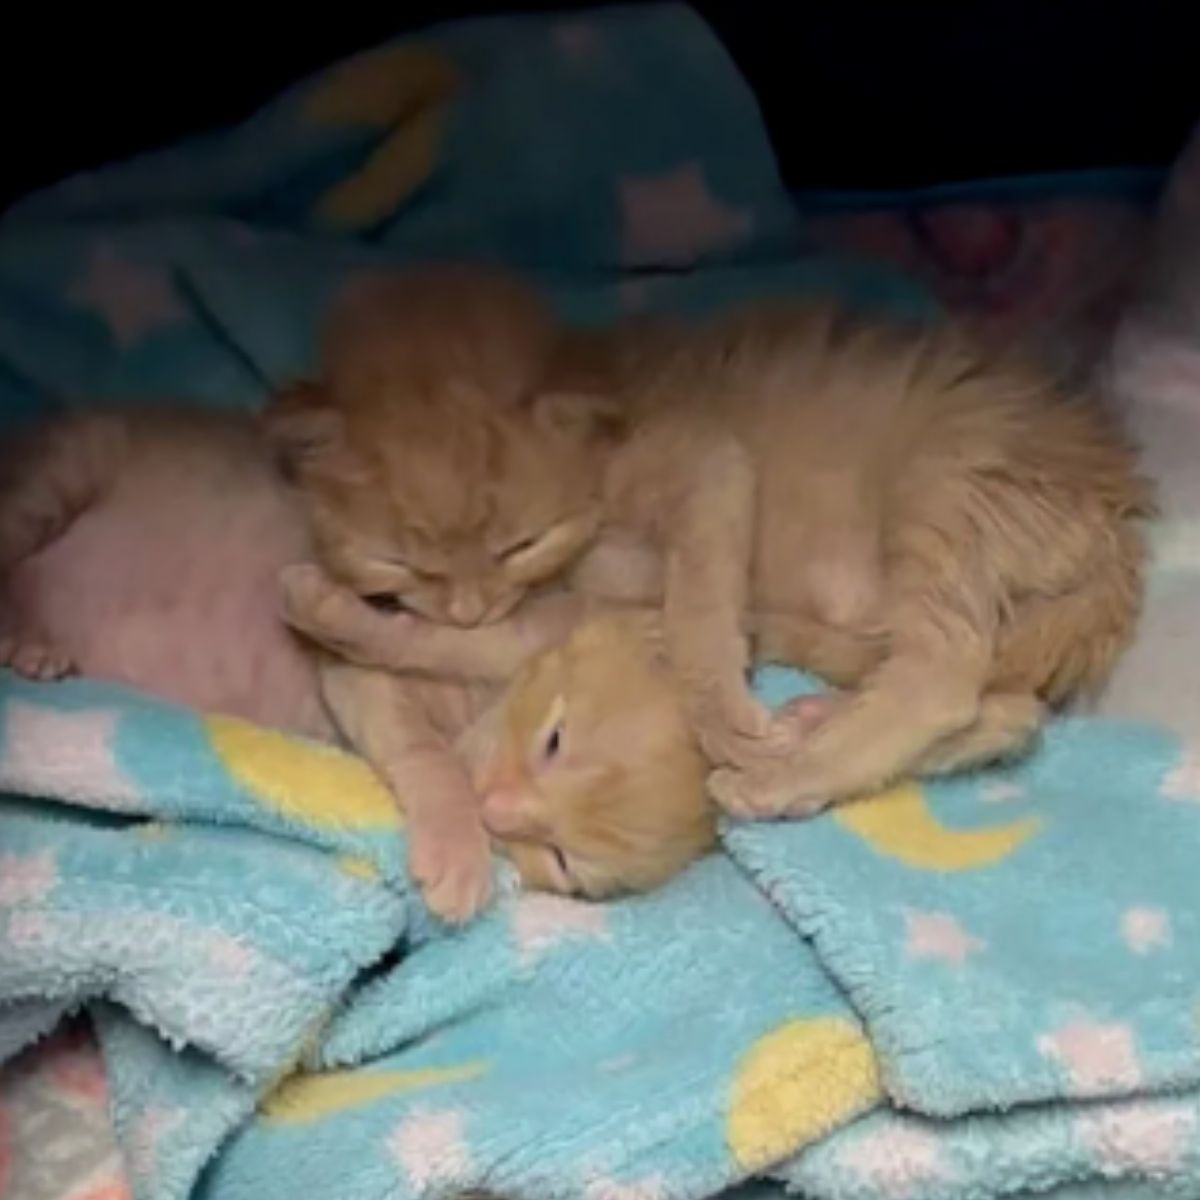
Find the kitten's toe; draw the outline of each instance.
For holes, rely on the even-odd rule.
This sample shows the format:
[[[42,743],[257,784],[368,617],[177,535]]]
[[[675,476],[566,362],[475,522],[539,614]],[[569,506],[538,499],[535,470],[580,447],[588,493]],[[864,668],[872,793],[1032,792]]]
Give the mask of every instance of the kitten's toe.
[[[796,747],[809,734],[825,722],[832,714],[840,697],[835,693],[800,696],[785,704],[774,713],[774,721],[777,728],[776,736],[781,739],[788,738]]]
[[[791,778],[787,768],[759,771],[723,767],[715,770],[708,776],[708,790],[713,799],[728,816],[744,820],[764,820],[811,816],[823,809],[829,800],[818,790],[805,788],[799,779]]]
[[[337,588],[317,565],[310,563],[297,563],[282,567],[277,578],[280,590],[280,610],[284,620],[296,627],[304,628],[319,617],[321,608],[337,595]]]
[[[704,706],[694,712],[691,725],[703,752],[714,763],[749,769],[773,759],[795,748],[796,739],[790,726],[779,722],[767,708],[756,701],[750,699],[735,706]]]
[[[65,677],[73,672],[75,666],[70,656],[61,650],[41,641],[13,636],[0,637],[0,666],[9,666],[19,675],[32,681],[49,681]]]
[[[492,895],[492,867],[490,849],[486,835],[477,823],[449,823],[422,833],[412,830],[410,846],[410,871],[431,911],[442,920],[454,924],[464,924],[483,910]]]

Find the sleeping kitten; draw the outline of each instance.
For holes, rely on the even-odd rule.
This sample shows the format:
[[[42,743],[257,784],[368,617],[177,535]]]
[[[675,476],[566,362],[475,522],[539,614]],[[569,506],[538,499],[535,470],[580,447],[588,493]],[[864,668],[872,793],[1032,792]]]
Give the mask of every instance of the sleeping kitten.
[[[711,757],[726,764],[709,781],[715,797],[731,813],[758,816],[800,814],[875,789],[912,770],[953,770],[1021,752],[1039,725],[1045,708],[1099,689],[1133,632],[1142,594],[1144,547],[1139,523],[1152,509],[1149,488],[1136,474],[1134,453],[1091,397],[1071,392],[1035,363],[986,355],[952,325],[919,331],[882,321],[856,322],[827,305],[760,308],[719,321],[627,374],[624,396],[634,427],[619,457],[609,455],[605,492],[606,518],[664,546],[666,629],[674,661],[685,646],[685,696],[731,696],[746,610],[801,615],[856,636],[886,638],[887,651],[802,739],[784,725],[776,741],[730,737],[721,701],[700,710],[697,731]],[[697,424],[721,431],[712,439],[750,480],[726,489],[721,505],[680,481],[700,483],[713,458],[695,456]],[[673,574],[686,554],[707,563],[708,592],[683,592],[672,622]]]
[[[459,740],[457,748],[469,764],[488,831],[519,868],[523,881],[544,890],[596,898],[658,886],[708,850],[714,841],[715,812],[705,793],[706,763],[691,732],[679,689],[666,660],[657,610],[600,606],[566,590],[548,591],[527,601],[511,619],[469,630],[441,626],[404,613],[388,615],[368,605],[310,563],[288,567],[281,575],[284,617],[296,630],[349,661],[449,680],[512,680],[499,701]],[[765,616],[755,622],[756,640],[778,659],[804,657],[812,646],[830,676],[860,671],[881,658],[884,647],[876,639],[843,637],[798,619]],[[824,697],[804,697],[788,705],[782,716],[797,733],[813,727],[828,714]]]
[[[593,456],[604,422],[601,403],[583,413],[550,390],[549,378],[558,368],[560,336],[534,293],[503,277],[476,270],[442,268],[403,272],[362,280],[336,301],[323,336],[321,382],[300,385],[277,397],[264,414],[264,429],[296,487],[318,559],[336,579],[375,604],[405,607],[432,620],[468,627],[502,618],[535,586],[558,575],[592,539],[601,513]],[[441,699],[435,685],[341,669],[327,672],[326,699],[344,731],[409,805],[412,869],[440,913],[464,919],[484,904],[490,885],[488,843],[469,780],[429,702]]]
[[[0,612],[8,634],[0,640],[0,662],[33,677],[53,677],[73,671],[142,688],[179,704],[232,714],[286,731],[332,741],[338,735],[322,701],[315,656],[306,652],[278,619],[277,575],[281,567],[310,553],[302,517],[251,419],[233,414],[157,409],[141,411],[97,411],[44,424],[7,457],[0,497]],[[413,681],[433,722],[455,741],[488,798],[488,824],[495,841],[514,861],[526,886],[598,896],[655,885],[708,848],[714,837],[714,813],[703,792],[703,763],[652,641],[630,617],[585,618],[578,604],[526,617],[527,645],[540,654],[511,653],[485,683]],[[547,840],[512,839],[506,831],[545,818],[537,784],[543,784],[579,819]],[[548,748],[544,714],[554,705],[571,716]],[[387,702],[389,678],[368,674]]]
[[[523,880],[539,889],[595,899],[655,888],[712,847],[715,841],[715,811],[704,790],[705,765],[650,621],[633,614],[611,614],[584,619],[562,643],[537,655],[522,667],[496,707],[459,743],[481,798],[484,824],[517,867]]]
[[[584,556],[581,536],[570,539],[574,588],[599,597],[662,607],[664,639],[697,736],[719,769],[710,781],[717,797],[731,812],[758,816],[809,812],[916,770],[953,770],[1020,752],[1038,728],[1045,709],[1100,687],[1132,632],[1141,597],[1143,545],[1138,522],[1152,510],[1147,486],[1135,475],[1133,453],[1098,409],[1031,363],[985,357],[953,328],[913,330],[878,321],[857,325],[829,307],[759,308],[699,331],[625,344],[620,337],[597,340],[609,364],[599,386],[543,395],[512,410],[513,436],[544,437],[547,419],[581,439],[570,451],[571,474],[591,514],[578,531],[605,522]],[[747,619],[754,613],[800,621],[807,637],[789,642],[789,660],[820,672],[831,660],[853,692],[827,700],[824,719],[800,738],[794,721],[771,719],[746,689]],[[527,479],[494,455],[493,485],[515,503]],[[499,569],[483,533],[462,529],[459,546]],[[404,494],[411,482],[386,466],[373,477],[380,494]],[[855,650],[883,645],[883,655]]]

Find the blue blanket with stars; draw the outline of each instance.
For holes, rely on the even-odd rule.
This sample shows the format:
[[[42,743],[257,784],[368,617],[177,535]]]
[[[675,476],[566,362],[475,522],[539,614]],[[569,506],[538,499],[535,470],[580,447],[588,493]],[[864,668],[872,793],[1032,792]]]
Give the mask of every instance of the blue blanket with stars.
[[[0,1063],[84,1006],[106,1051],[116,1125],[138,1200],[291,1200],[296,1195],[361,1200],[451,1195],[471,1189],[544,1200],[691,1200],[757,1177],[756,1197],[789,1189],[818,1200],[941,1200],[1045,1194],[1059,1200],[1200,1195],[1200,889],[1200,762],[1165,732],[1079,721],[1057,725],[1028,763],[1004,773],[897,790],[802,825],[728,828],[723,850],[654,895],[599,907],[507,890],[487,917],[459,932],[433,924],[404,879],[404,837],[391,800],[355,758],[86,680],[44,686],[0,678]],[[922,315],[930,306],[911,286],[868,264],[812,254],[783,189],[751,93],[692,11],[667,5],[453,24],[376,50],[305,81],[239,128],[69,181],[14,207],[0,222],[0,416],[9,421],[95,396],[251,407],[308,368],[314,325],[331,292],[361,268],[432,257],[497,259],[538,275],[565,314],[584,321],[639,311],[701,312],[753,294],[824,290]],[[757,686],[774,703],[803,686],[797,675],[764,671]]]
[[[76,1008],[87,1006],[106,1052],[116,1125],[139,1200],[290,1200],[300,1179],[307,1195],[367,1200],[453,1194],[481,1187],[504,1197],[694,1200],[758,1175],[815,1200],[1195,1196],[1200,1188],[1200,1042],[1196,1030],[1200,904],[1193,873],[1200,847],[1200,762],[1166,733],[1079,719],[1058,724],[1023,766],[964,780],[903,786],[806,823],[726,828],[723,849],[656,894],[599,906],[504,888],[496,906],[466,930],[434,924],[404,878],[403,826],[388,795],[362,762],[335,750],[87,681],[34,685],[3,676],[0,690],[0,916],[0,1063]],[[769,704],[789,699],[805,685],[795,672],[764,670],[756,685]]]

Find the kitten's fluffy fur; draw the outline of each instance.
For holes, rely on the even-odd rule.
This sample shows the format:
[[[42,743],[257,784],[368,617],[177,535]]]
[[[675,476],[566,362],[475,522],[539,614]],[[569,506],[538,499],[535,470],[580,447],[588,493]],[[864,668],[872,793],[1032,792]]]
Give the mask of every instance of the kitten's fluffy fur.
[[[732,812],[757,815],[800,813],[869,790],[911,770],[950,770],[1019,752],[1037,729],[1045,708],[1100,687],[1134,627],[1141,596],[1143,545],[1138,523],[1152,508],[1129,447],[1098,408],[1032,363],[986,357],[952,327],[926,331],[852,321],[828,306],[756,309],[692,334],[596,343],[605,368],[590,381],[594,394],[559,394],[554,419],[588,438],[589,457],[572,448],[569,461],[581,495],[595,488],[601,497],[604,528],[573,572],[577,590],[663,608],[664,635],[695,731],[719,769],[710,781],[716,796]],[[763,633],[761,652],[817,669],[855,690],[828,703],[823,721],[799,738],[795,722],[770,719],[745,689],[746,627],[752,615]],[[532,436],[546,412],[518,406],[513,415]],[[506,483],[511,506],[524,483],[498,468],[489,478]],[[390,493],[400,482],[378,475],[375,482]],[[614,412],[625,424],[614,440]]]
[[[502,694],[456,743],[469,765],[487,829],[519,868],[523,881],[541,889],[596,898],[649,888],[667,880],[714,843],[716,813],[704,790],[706,762],[690,729],[680,691],[666,660],[657,615],[651,610],[595,608],[565,590],[548,591],[524,605],[519,617],[469,631],[436,626],[405,614],[383,615],[312,565],[298,565],[281,575],[286,620],[307,636],[355,661],[422,675],[476,681],[510,681]]]
[[[336,303],[324,334],[321,380],[291,389],[267,408],[264,427],[298,487],[319,559],[336,579],[363,597],[400,604],[432,620],[470,627],[505,617],[532,587],[561,573],[592,539],[601,513],[590,438],[599,425],[593,411],[562,405],[546,384],[555,362],[557,334],[535,295],[505,277],[476,270],[441,268],[378,276],[358,283]],[[439,698],[437,684],[375,678],[342,667],[325,693],[340,722],[408,804],[412,869],[436,910],[463,919],[484,903],[490,886],[489,848],[470,783],[429,703]]]
[[[469,627],[505,616],[532,585],[557,574],[591,541],[600,517],[588,447],[571,417],[559,421],[552,397],[543,394],[557,344],[549,321],[533,294],[503,276],[445,268],[382,276],[359,283],[335,305],[326,332],[322,381],[286,391],[268,407],[267,432],[292,469],[308,513],[319,556],[334,576],[361,595],[390,596],[431,620]]]
[[[1133,632],[1142,592],[1143,542],[1139,525],[1152,506],[1128,445],[1090,397],[1070,393],[1035,363],[986,356],[952,327],[923,331],[852,321],[829,307],[765,308],[721,322],[629,373],[626,390],[639,430],[608,474],[605,509],[610,520],[648,529],[679,518],[662,468],[689,445],[677,432],[702,414],[737,440],[756,476],[749,597],[760,612],[801,614],[853,638],[886,638],[883,661],[845,664],[857,691],[832,704],[826,720],[787,751],[715,737],[707,745],[729,764],[711,780],[715,796],[733,812],[757,815],[803,812],[878,787],[910,769],[955,769],[1023,750],[1046,706],[1098,689]],[[744,554],[727,510],[689,552],[715,557]]]

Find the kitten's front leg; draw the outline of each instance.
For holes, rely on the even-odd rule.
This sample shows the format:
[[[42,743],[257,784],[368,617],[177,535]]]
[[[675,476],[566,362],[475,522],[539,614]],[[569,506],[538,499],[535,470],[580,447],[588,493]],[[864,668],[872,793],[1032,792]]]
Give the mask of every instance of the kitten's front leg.
[[[674,431],[667,431],[663,440],[688,467],[675,482],[659,520],[659,536],[665,551],[664,631],[672,666],[679,679],[694,730],[706,755],[716,763],[747,767],[779,752],[793,740],[787,724],[775,721],[769,711],[754,698],[747,683],[748,646],[744,628],[755,529],[756,477],[749,455],[735,439],[718,431],[689,429],[682,434],[683,447],[674,446]]]
[[[383,672],[325,659],[320,666],[322,693],[334,719],[349,744],[371,764],[401,803],[408,820],[409,870],[431,910],[444,920],[458,924],[469,920],[485,906],[491,895],[491,854],[478,803],[464,765],[432,725],[411,682]]]
[[[292,628],[344,659],[362,666],[420,673],[450,679],[494,681],[508,679],[531,656],[560,640],[570,629],[582,608],[579,599],[563,592],[527,600],[515,616],[487,626],[465,629],[441,625],[406,613],[383,613],[365,603],[360,597],[334,581],[316,564],[297,564],[284,568],[280,575],[282,617]]]

